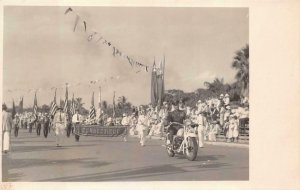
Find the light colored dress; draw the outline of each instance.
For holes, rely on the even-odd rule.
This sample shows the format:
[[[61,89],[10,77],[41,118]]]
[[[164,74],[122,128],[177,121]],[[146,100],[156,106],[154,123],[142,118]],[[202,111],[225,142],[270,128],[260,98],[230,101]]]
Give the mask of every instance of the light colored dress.
[[[150,121],[149,121],[148,117],[147,117],[144,115],[139,115],[137,123],[137,130],[139,134],[140,138],[140,143],[143,147],[145,145],[147,133],[149,128]]]
[[[2,140],[2,150],[5,151],[9,151],[10,149],[10,135],[13,124],[13,122],[11,114],[5,111],[3,111],[2,114],[2,135],[3,133]]]
[[[54,128],[56,136],[56,144],[59,145],[63,143],[64,138],[66,130],[67,124],[67,118],[65,113],[61,113],[58,111],[55,115],[53,120],[54,124]]]

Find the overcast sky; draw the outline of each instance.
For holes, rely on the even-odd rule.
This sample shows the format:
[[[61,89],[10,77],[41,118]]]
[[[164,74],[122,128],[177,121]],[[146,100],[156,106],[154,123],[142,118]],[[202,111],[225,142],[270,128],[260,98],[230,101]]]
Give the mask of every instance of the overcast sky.
[[[166,56],[165,89],[180,89],[190,92],[202,87],[205,81],[211,81],[216,77],[222,77],[228,83],[233,82],[236,71],[232,69],[231,65],[235,52],[246,45],[249,39],[249,21],[247,8],[122,8],[100,7],[72,7],[87,23],[87,33],[84,32],[83,25],[79,22],[76,32],[73,32],[75,18],[74,14],[63,15],[67,7],[4,7],[4,37],[3,92],[4,102],[10,104],[13,98],[17,101],[23,94],[25,107],[33,105],[34,92],[28,92],[29,89],[41,89],[37,94],[39,104],[49,104],[53,97],[54,92],[50,87],[59,87],[57,94],[57,99],[64,98],[65,89],[61,87],[66,83],[74,84],[83,83],[78,86],[69,86],[69,98],[73,92],[76,97],[82,97],[86,107],[90,107],[91,95],[93,91],[98,95],[98,86],[102,86],[102,99],[112,103],[113,90],[117,97],[123,95],[127,97],[129,101],[138,104],[150,103],[150,73],[132,68],[126,60],[112,55],[112,48],[95,42],[88,42],[87,37],[93,30],[98,32],[124,53],[146,65],[153,65],[154,56],[157,63]],[[90,80],[102,80],[97,85],[87,85]],[[104,82],[104,78],[118,78]]]

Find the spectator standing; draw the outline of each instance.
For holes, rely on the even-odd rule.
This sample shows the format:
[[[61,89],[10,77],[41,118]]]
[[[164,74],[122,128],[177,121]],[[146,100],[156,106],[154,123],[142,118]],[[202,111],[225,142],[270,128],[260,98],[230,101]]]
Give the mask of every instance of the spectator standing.
[[[4,104],[2,104],[2,150],[5,154],[9,152],[10,150],[10,135],[13,123],[12,116],[7,110],[7,106]]]

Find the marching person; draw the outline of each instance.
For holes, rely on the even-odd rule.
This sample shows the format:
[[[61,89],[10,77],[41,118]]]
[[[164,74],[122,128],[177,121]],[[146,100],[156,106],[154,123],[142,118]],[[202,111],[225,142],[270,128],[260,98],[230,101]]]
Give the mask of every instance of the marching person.
[[[38,115],[35,123],[36,127],[37,136],[40,136],[41,128],[41,117],[39,116]]]
[[[14,125],[14,136],[17,137],[18,137],[18,133],[19,129],[20,119],[18,115],[16,115],[13,121]]]
[[[146,138],[150,122],[147,116],[146,115],[145,111],[143,107],[140,107],[140,108],[137,124],[137,128],[140,139],[140,142],[141,146],[145,146]]]
[[[123,117],[121,123],[121,125],[125,126],[129,126],[130,124],[130,117],[128,117],[126,113],[123,113]],[[127,142],[127,137],[129,132],[126,132],[128,133],[124,136],[123,140],[124,138],[124,142]],[[129,128],[130,127],[126,128],[129,129]]]
[[[70,118],[71,116],[70,115],[66,113],[67,121],[67,129],[66,127],[67,131],[67,137],[69,138],[71,134],[72,128],[72,122]]]
[[[7,106],[4,104],[2,104],[2,150],[5,154],[9,152],[10,150],[10,134],[12,127],[13,123],[12,116],[7,110]]]
[[[206,123],[205,119],[204,112],[199,112],[201,113],[197,114],[196,119],[196,124],[198,124],[198,139],[199,143],[198,144],[200,148],[203,148],[204,146],[204,134],[205,136],[204,132]]]
[[[58,107],[57,111],[54,116],[53,123],[54,121],[54,126],[53,126],[55,131],[56,137],[56,145],[57,147],[61,147],[62,142],[63,144],[63,140],[65,133],[66,129],[67,119],[66,114],[63,112],[61,107]]]
[[[132,136],[136,135],[137,133],[136,127],[137,123],[137,113],[134,111],[133,111],[131,116],[130,119],[130,127],[129,134]]]
[[[29,127],[29,133],[32,133],[33,126],[35,121],[32,115],[30,116],[28,117],[30,117],[29,120],[29,125],[28,123]]]
[[[75,113],[72,118],[72,131],[74,131],[74,130],[77,126],[78,125],[80,124],[80,120],[81,118],[80,113],[79,115],[77,108],[75,112]],[[75,133],[75,138],[76,142],[78,142],[80,137],[79,135]],[[75,131],[76,133],[76,130]]]
[[[47,113],[46,113],[43,118],[42,122],[43,130],[44,137],[47,138],[50,126],[50,120]]]

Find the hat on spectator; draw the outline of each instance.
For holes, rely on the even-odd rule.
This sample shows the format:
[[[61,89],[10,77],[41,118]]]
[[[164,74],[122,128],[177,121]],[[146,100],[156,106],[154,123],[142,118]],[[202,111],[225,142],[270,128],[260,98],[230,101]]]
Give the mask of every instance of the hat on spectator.
[[[226,94],[225,97],[229,97],[229,94]]]
[[[2,110],[7,110],[7,107],[5,103],[3,104],[2,105]]]
[[[223,93],[222,95],[221,93],[220,97],[224,97]]]

